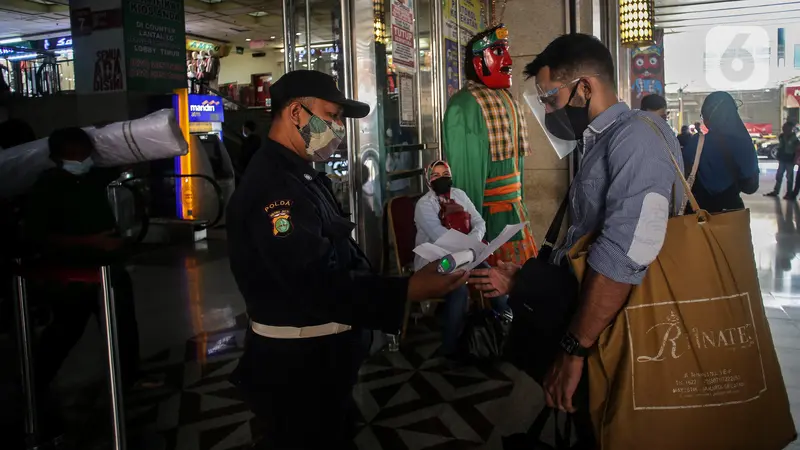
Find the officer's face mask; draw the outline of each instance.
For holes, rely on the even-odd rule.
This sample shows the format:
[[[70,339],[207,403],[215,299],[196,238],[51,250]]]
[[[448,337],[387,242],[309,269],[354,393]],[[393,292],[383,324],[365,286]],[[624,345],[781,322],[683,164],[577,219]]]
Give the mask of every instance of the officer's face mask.
[[[304,110],[311,116],[307,124],[301,127],[297,126],[298,130],[305,143],[307,154],[311,156],[313,161],[318,162],[323,162],[328,160],[338,148],[345,136],[345,127],[332,121],[327,121],[315,115],[306,107],[306,106],[301,105]]]
[[[62,168],[68,172],[74,175],[79,176],[84,175],[89,172],[93,165],[93,161],[91,157],[89,157],[81,161],[62,160]]]

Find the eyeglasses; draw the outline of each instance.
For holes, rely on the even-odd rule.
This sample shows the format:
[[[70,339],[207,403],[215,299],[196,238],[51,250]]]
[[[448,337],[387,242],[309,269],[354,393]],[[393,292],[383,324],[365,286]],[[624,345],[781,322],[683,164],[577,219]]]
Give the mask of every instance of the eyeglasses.
[[[571,86],[586,78],[599,76],[599,74],[592,74],[578,77],[557,87],[551,89],[543,92],[537,83],[537,89],[539,92],[539,99],[540,103],[547,107],[554,108],[557,106],[557,95],[561,90]]]

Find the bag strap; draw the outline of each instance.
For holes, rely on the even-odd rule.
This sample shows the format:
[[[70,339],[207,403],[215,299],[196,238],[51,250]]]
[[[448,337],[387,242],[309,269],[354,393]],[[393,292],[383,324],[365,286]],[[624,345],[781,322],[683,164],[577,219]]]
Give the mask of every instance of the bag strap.
[[[692,168],[687,181],[690,187],[693,187],[699,165],[701,155],[704,144],[705,139],[705,135],[701,134],[699,137],[699,140]]]
[[[567,209],[571,185],[571,183],[549,227],[538,253],[537,259],[548,261],[558,238]]]
[[[695,197],[691,191],[691,187],[684,176],[683,172],[674,156],[670,150],[668,144],[666,137],[663,132],[650,118],[641,115],[637,115],[638,119],[643,121],[649,125],[655,132],[661,136],[664,142],[664,150],[669,156],[678,177],[684,187],[685,193],[688,197],[689,202],[692,208],[692,210],[696,212],[700,210],[700,207]]]
[[[695,182],[701,156],[704,144],[705,138],[705,134],[700,134],[693,164],[691,171],[687,179],[687,182],[690,188],[692,188]],[[681,208],[685,209],[688,199],[688,195],[685,191],[683,199],[681,203]]]

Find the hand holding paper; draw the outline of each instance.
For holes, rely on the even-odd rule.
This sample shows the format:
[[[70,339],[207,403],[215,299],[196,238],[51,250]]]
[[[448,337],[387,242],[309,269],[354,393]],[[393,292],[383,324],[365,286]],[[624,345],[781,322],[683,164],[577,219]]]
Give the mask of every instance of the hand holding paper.
[[[526,226],[527,222],[514,225],[507,225],[499,235],[492,241],[488,245],[484,244],[473,237],[459,232],[455,230],[449,230],[433,244],[429,243],[423,243],[415,248],[414,252],[426,261],[430,262],[438,260],[450,254],[461,252],[467,250],[473,250],[476,256],[473,262],[463,267],[464,270],[471,270],[483,262],[498,249]]]

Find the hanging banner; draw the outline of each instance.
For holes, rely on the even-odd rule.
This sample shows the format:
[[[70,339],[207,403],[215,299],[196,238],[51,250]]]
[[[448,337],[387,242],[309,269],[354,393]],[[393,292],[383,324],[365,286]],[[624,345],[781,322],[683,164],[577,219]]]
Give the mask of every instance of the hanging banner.
[[[403,68],[411,71],[415,71],[415,48],[414,25],[414,17],[412,0],[393,0],[391,4],[391,25],[392,47],[392,62],[399,68]]]
[[[640,108],[642,98],[648,95],[653,94],[664,96],[664,62],[663,29],[656,29],[654,35],[655,43],[649,46],[633,48],[630,50],[631,54],[630,74],[631,86],[631,106],[634,110]]]
[[[446,82],[448,99],[460,90],[459,69],[459,59],[460,55],[458,45],[455,41],[445,38],[445,56],[446,78]]]
[[[186,86],[187,73],[186,60],[185,17],[182,0],[123,0],[124,27],[128,73],[128,90],[170,93],[174,89]]]
[[[417,123],[417,118],[415,108],[414,75],[402,72],[398,74],[399,94],[399,105],[400,127],[416,127]]]

